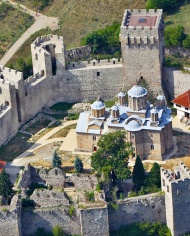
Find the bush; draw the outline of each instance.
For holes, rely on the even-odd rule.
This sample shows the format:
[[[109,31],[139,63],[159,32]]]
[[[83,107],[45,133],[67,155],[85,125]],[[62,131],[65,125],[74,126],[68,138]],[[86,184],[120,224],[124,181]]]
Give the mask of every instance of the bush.
[[[189,47],[190,49],[190,36],[189,34],[183,42],[183,47],[188,49]]]
[[[74,215],[75,209],[75,207],[74,206],[70,206],[69,209],[69,214],[70,216]]]
[[[178,46],[182,46],[183,39],[184,41],[186,37],[184,31],[184,27],[180,25],[179,25],[175,27],[169,27],[165,28],[165,32],[164,30],[165,36],[165,43],[167,47],[173,46],[177,47]]]
[[[64,232],[62,228],[61,229],[60,225],[57,225],[53,227],[52,232],[53,236],[64,236]]]
[[[93,191],[91,192],[85,192],[85,195],[88,201],[90,202],[94,202],[95,200],[94,196],[94,192]]]
[[[96,190],[98,191],[103,190],[103,184],[104,183],[100,182],[96,185]]]

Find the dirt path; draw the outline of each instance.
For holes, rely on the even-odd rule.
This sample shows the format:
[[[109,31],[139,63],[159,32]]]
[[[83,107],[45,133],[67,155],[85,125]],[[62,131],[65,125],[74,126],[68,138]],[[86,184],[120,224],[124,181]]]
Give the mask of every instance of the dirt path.
[[[0,61],[0,65],[5,65],[13,56],[16,52],[27,39],[33,34],[41,29],[49,27],[50,29],[55,30],[59,28],[59,23],[58,18],[54,17],[49,17],[44,15],[40,13],[37,13],[31,10],[24,6],[24,5],[13,2],[10,0],[3,0],[4,2],[8,2],[13,5],[13,6],[18,8],[22,11],[29,14],[35,18],[35,21],[33,25],[17,40],[7,52],[4,56]]]

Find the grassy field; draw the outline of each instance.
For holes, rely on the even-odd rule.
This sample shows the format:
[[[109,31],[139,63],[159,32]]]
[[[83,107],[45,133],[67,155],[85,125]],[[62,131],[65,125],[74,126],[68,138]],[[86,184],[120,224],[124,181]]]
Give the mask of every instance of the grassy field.
[[[10,161],[11,161],[15,158],[21,154],[34,144],[34,142],[30,141],[31,136],[19,133],[6,145],[0,147],[0,152],[1,160]]]
[[[32,25],[34,21],[33,17],[14,8],[12,6],[8,4],[4,3],[0,4],[0,58],[2,58],[5,53],[18,38]]]
[[[166,15],[165,18],[165,27],[176,26],[176,25],[180,25],[184,26],[186,34],[190,34],[190,29],[189,25],[190,19],[190,4],[186,4],[185,6],[180,7],[180,9],[174,13],[169,15]]]

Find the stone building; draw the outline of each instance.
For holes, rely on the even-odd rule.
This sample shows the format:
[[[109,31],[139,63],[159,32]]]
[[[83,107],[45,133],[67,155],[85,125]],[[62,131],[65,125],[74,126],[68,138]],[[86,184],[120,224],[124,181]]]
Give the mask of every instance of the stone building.
[[[126,131],[126,140],[131,143],[135,154],[140,156],[143,159],[163,160],[167,152],[173,147],[172,134],[172,123],[171,110],[165,104],[165,97],[160,94],[157,98],[157,103],[155,107],[147,101],[147,90],[141,86],[135,85],[128,92],[128,105],[126,102],[126,94],[121,91],[118,95],[119,102],[110,109],[106,108],[104,102],[99,99],[91,105],[91,111],[86,111],[81,113],[76,127],[77,139],[77,150],[82,151],[87,151],[91,152],[97,150],[97,143],[102,134],[105,134],[119,130]]]
[[[166,170],[163,168],[161,168],[161,173],[162,189],[165,193],[165,199],[166,217],[166,221],[167,225],[170,229],[172,234],[172,236],[180,236],[190,232],[190,226],[189,222],[190,216],[190,206],[189,208],[190,202],[190,170],[185,166],[183,162],[181,162],[179,166],[175,168],[174,173],[170,170]]]
[[[68,62],[68,54],[76,54],[76,58],[80,58],[83,52],[88,54],[86,47],[66,52],[66,48],[63,42],[63,37],[55,35],[50,35],[38,37],[31,45],[33,68],[33,75],[23,81],[23,73],[7,68],[0,66],[0,145],[5,144],[17,133],[20,127],[40,112],[44,106],[50,106],[58,102],[75,102],[90,101],[98,97],[105,99],[112,99],[114,94],[117,94],[123,88],[128,88],[141,78],[144,78],[150,86],[156,96],[162,91],[162,78],[161,74],[162,68],[162,61],[164,49],[163,45],[163,27],[162,10],[140,10],[126,10],[121,27],[120,37],[122,54],[123,59],[119,60],[114,58],[110,60],[97,60],[77,62],[72,61]],[[74,56],[69,56],[70,59]]]

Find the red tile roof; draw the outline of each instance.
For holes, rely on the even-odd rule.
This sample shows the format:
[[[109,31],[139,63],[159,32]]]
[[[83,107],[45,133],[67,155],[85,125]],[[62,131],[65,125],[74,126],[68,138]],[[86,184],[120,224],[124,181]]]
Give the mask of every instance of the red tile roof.
[[[0,173],[1,173],[3,169],[4,169],[7,162],[6,161],[0,160]]]
[[[173,100],[171,101],[174,103],[178,105],[185,106],[183,107],[190,108],[190,90],[189,90],[184,93],[180,95],[176,98]]]

